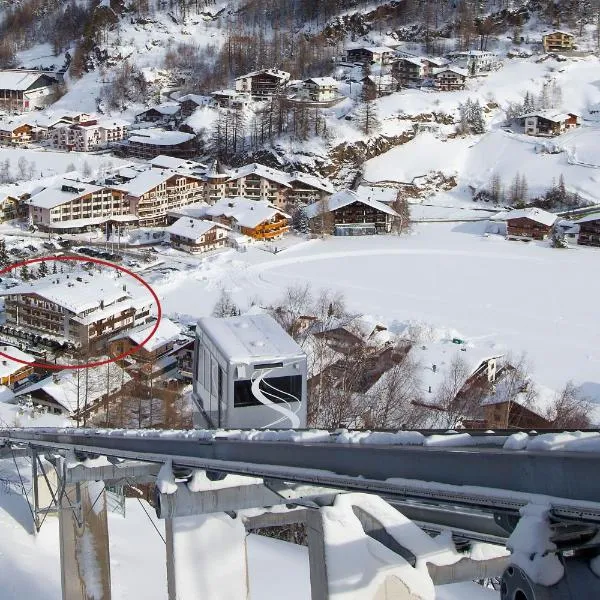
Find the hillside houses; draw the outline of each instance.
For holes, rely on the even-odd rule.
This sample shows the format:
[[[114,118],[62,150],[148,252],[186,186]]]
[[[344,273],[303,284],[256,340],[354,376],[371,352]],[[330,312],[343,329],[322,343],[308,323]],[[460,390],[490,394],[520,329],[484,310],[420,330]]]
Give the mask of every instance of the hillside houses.
[[[339,84],[333,77],[319,77],[303,80],[303,86],[307,97],[310,101],[318,103],[328,103],[339,99],[339,94],[338,90]]]
[[[556,215],[538,208],[527,208],[509,211],[505,216],[507,233],[507,239],[524,240],[543,240],[548,238],[551,234],[554,224],[557,219]]]
[[[392,66],[392,73],[400,86],[407,87],[418,87],[424,84],[425,81],[431,78],[435,70],[447,66],[448,61],[442,59],[426,57],[415,57],[406,56],[395,60]]]
[[[1,122],[0,125],[0,144],[4,145],[17,146],[25,145],[29,143],[33,140],[33,126],[27,123],[14,122],[16,123]]]
[[[332,233],[336,235],[371,235],[379,233],[390,233],[393,219],[399,216],[394,210],[385,204],[376,200],[361,197],[353,190],[343,190],[334,194],[328,199],[317,202],[307,207],[305,211],[313,230],[320,232]]]
[[[289,222],[290,216],[268,202],[263,200],[252,200],[245,198],[237,197],[235,198],[223,198],[206,210],[206,215],[216,222],[224,225],[238,232],[257,240],[273,240],[282,237],[289,229]]]
[[[208,97],[195,94],[187,94],[187,95],[180,97],[177,101],[180,107],[180,113],[182,117],[188,117],[192,115],[199,107],[207,105]]]
[[[175,118],[181,111],[181,104],[177,102],[167,102],[150,108],[136,115],[135,120],[136,123],[145,122],[149,122],[157,124],[166,124]]]
[[[258,100],[268,98],[280,92],[290,80],[290,73],[277,69],[262,69],[240,76],[235,79],[235,91],[248,94],[253,98]]]
[[[0,70],[0,109],[10,112],[27,112],[47,105],[49,97],[55,92],[58,83],[56,78],[44,72],[21,70]]]
[[[577,239],[577,243],[581,245],[600,247],[600,213],[594,213],[581,218],[574,222],[579,226],[579,229]]]
[[[470,76],[473,76],[488,72],[498,68],[501,64],[497,54],[488,51],[474,50],[460,51],[450,53],[448,56],[457,67],[464,68]]]
[[[64,123],[53,127],[49,133],[48,138],[53,147],[60,150],[67,151],[89,152],[110,146],[125,139],[130,122],[120,119],[92,119],[87,121],[70,124]]]
[[[251,95],[247,93],[238,92],[238,91],[230,89],[222,89],[210,93],[214,104],[218,107],[239,110],[247,109],[253,102]]]
[[[394,50],[388,47],[382,46],[361,46],[357,47],[349,48],[346,51],[346,60],[349,62],[353,62],[367,64],[375,64],[386,65],[391,63],[394,56]]]
[[[574,49],[574,42],[575,38],[573,34],[559,30],[546,33],[542,37],[542,43],[544,51],[548,53],[570,51]]]
[[[394,77],[390,74],[374,75],[365,76],[361,81],[366,98],[376,98],[390,94],[398,90],[398,83]]]
[[[437,90],[444,91],[455,91],[465,89],[468,72],[464,69],[457,67],[451,66],[433,70],[432,77],[434,82],[434,86]]]
[[[548,110],[543,110],[524,115],[518,118],[519,123],[523,128],[525,134],[535,136],[550,137],[559,135],[571,129],[578,127],[580,123],[580,119],[578,115],[574,113],[560,113],[556,111]]]

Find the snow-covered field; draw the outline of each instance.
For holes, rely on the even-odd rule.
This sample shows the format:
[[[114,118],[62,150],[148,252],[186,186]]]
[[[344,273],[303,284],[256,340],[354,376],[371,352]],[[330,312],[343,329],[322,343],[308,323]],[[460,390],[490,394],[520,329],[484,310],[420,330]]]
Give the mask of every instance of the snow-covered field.
[[[417,224],[412,235],[312,240],[274,255],[256,247],[245,253],[230,251],[206,258],[196,268],[150,276],[150,281],[158,292],[166,315],[188,315],[188,319],[210,313],[221,289],[227,289],[242,308],[276,300],[287,286],[308,283],[315,289],[334,288],[344,293],[352,310],[377,316],[399,331],[406,327],[407,322],[418,321],[433,327],[457,332],[472,343],[491,345],[503,352],[526,353],[535,379],[546,386],[559,390],[570,378],[587,394],[600,403],[600,354],[594,350],[600,339],[600,323],[597,318],[597,297],[600,290],[591,273],[595,272],[600,255],[595,249],[576,248],[565,250],[552,249],[545,244],[508,241],[498,236],[484,234],[486,223]]]

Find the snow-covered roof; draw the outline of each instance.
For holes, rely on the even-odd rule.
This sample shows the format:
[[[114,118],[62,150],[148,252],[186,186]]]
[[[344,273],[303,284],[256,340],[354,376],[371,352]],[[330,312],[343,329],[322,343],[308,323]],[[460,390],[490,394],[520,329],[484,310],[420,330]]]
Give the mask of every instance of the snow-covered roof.
[[[180,131],[170,131],[158,128],[148,128],[141,130],[137,130],[136,133],[129,137],[129,142],[142,144],[170,146],[179,145],[194,139],[195,135],[193,134]]]
[[[203,96],[195,94],[188,94],[181,97],[176,100],[180,103],[184,102],[185,101],[190,101],[198,105],[199,106],[205,103],[207,99],[205,96]]]
[[[249,175],[254,174],[287,187],[291,187],[289,183],[290,175],[286,172],[268,167],[258,163],[252,163],[233,170],[229,173],[230,180],[235,180]]]
[[[414,344],[406,357],[419,366],[419,385],[420,395],[424,402],[434,404],[440,399],[439,395],[450,372],[453,362],[460,360],[464,364],[464,368],[458,369],[452,375],[461,379],[453,382],[453,388],[458,391],[483,363],[490,360],[499,358],[502,354],[489,347],[476,347],[469,345],[455,343],[449,341],[432,342],[421,345]]]
[[[557,219],[556,215],[538,208],[526,208],[522,209],[516,209],[508,212],[505,216],[505,220],[509,221],[514,219],[525,218],[547,226],[552,226]]]
[[[193,203],[168,211],[167,215],[173,217],[184,217],[201,218],[205,216],[210,205],[203,201]]]
[[[311,78],[304,80],[304,83],[313,83],[319,87],[337,86],[338,82],[332,77],[318,77],[316,78]]]
[[[368,51],[374,54],[381,53],[394,53],[393,49],[383,46],[356,46],[347,48],[347,51],[360,50]]]
[[[202,331],[204,336],[208,336],[230,362],[235,363],[245,363],[251,365],[256,362],[295,360],[304,357],[304,352],[299,346],[269,314],[254,314],[241,316],[225,318],[205,317],[198,320],[198,331]]]
[[[177,340],[182,334],[181,327],[169,319],[162,317],[156,331],[144,346],[145,350],[151,352],[170,342]],[[152,329],[155,325],[155,321],[143,327],[132,330],[127,333],[127,337],[136,344],[141,344],[148,336]]]
[[[101,272],[92,274],[82,270],[58,275],[49,275],[43,278],[5,290],[0,290],[0,296],[30,294],[35,294],[61,306],[71,312],[81,316],[86,311],[92,311],[94,320],[101,313],[122,310],[126,302],[131,301],[135,292],[139,296],[139,289],[123,282],[123,280]],[[148,303],[152,303],[147,292]]]
[[[50,209],[85,195],[100,191],[103,187],[69,178],[63,178],[54,182],[51,186],[45,187],[31,197],[27,202],[32,205],[43,208]]]
[[[598,213],[593,213],[585,216],[575,221],[574,223],[579,224],[592,221],[599,221],[600,219],[600,213],[596,212]]]
[[[422,66],[422,61],[424,60],[420,57],[416,57],[402,56],[397,60],[402,61],[408,62],[410,63],[418,66]]]
[[[86,399],[88,405],[97,402],[106,394],[107,390],[111,393],[118,391],[124,383],[128,383],[132,379],[130,375],[116,364],[113,363],[109,366],[105,365],[86,369],[85,377],[75,371],[67,370],[61,371],[26,388],[25,392],[30,393],[40,390],[44,392],[71,413],[84,406]]]
[[[506,386],[510,385],[514,386],[514,382],[509,383],[509,379],[505,376],[501,376],[496,382],[492,391],[481,403],[483,406],[488,405],[501,404],[508,401],[507,400],[510,395],[510,401],[518,404],[539,415],[544,416],[548,410],[556,400],[558,395],[556,391],[548,387],[529,380],[522,383],[527,385],[527,390],[512,395]],[[533,395],[527,392],[530,388],[536,392]]]
[[[198,242],[200,238],[213,228],[218,228],[229,229],[219,224],[212,221],[210,221],[192,218],[187,216],[180,218],[165,230],[171,235],[175,235]]]
[[[362,79],[363,83],[366,80],[372,83],[377,86],[382,85],[390,85],[394,83],[394,80],[391,74],[383,74],[379,75],[368,75]]]
[[[450,53],[450,56],[474,57],[483,57],[481,56],[489,57],[493,57],[498,56],[494,53],[489,51],[473,50],[467,50],[465,51],[455,51]]]
[[[204,170],[207,168],[204,164],[186,159],[172,157],[167,155],[160,155],[148,161],[153,168],[158,168],[178,170],[184,169],[187,170]]]
[[[236,81],[243,79],[254,77],[262,74],[266,74],[278,78],[282,80],[289,80],[290,76],[290,73],[277,69],[269,68],[271,69],[263,69],[257,70],[235,78]]]
[[[230,89],[220,89],[222,90],[218,90],[211,92],[211,95],[214,96],[235,97],[240,96],[248,96],[245,94],[241,93],[236,90]]]
[[[544,37],[557,34],[571,36],[569,37],[574,37],[574,34],[563,30],[553,30],[544,33],[543,36]]]
[[[113,215],[97,217],[80,218],[62,221],[50,222],[47,226],[51,229],[59,229],[78,228],[88,226],[101,225],[108,222],[125,222],[129,223],[139,221],[139,217],[132,214],[126,214],[122,215]]]
[[[123,184],[119,187],[131,195],[137,197],[141,196],[163,183],[175,175],[175,172],[169,169],[149,169],[138,174],[137,176]]]
[[[153,110],[161,114],[166,116],[170,116],[175,114],[181,110],[181,106],[176,102],[169,102],[154,106],[153,106],[143,111],[136,116],[144,115],[145,113]]]
[[[230,218],[237,222],[240,226],[252,229],[264,222],[270,220],[278,214],[288,219],[291,217],[265,200],[254,200],[243,197],[236,197],[234,198],[223,198],[207,209],[206,215],[213,217],[223,217]]]
[[[335,190],[333,183],[328,179],[297,171],[290,175],[290,183],[298,182],[305,185],[333,194]]]
[[[10,376],[26,366],[18,361],[10,359],[4,356],[0,356],[0,377],[3,378]],[[13,346],[4,345],[0,345],[0,351],[13,358],[31,363],[35,362],[35,358],[32,355],[28,354]]]
[[[556,111],[548,110],[541,110],[539,111],[525,114],[520,117],[521,119],[525,118],[534,117],[542,118],[549,121],[557,123],[561,123],[566,121],[570,118],[579,116],[575,113],[561,113]]]
[[[451,66],[447,66],[449,67],[445,67],[433,70],[433,76],[437,76],[446,72],[451,72],[464,77],[468,77],[468,71],[462,68]]]
[[[23,91],[27,90],[31,87],[44,75],[50,77],[50,75],[45,73],[34,73],[15,70],[2,70],[0,73],[0,89],[14,90]]]
[[[385,204],[376,200],[359,196],[354,190],[342,190],[337,192],[327,199],[327,210],[330,212],[344,207],[356,202],[369,206],[377,210],[393,216],[398,216],[397,212]],[[323,204],[319,201],[305,208],[307,218],[313,218],[317,216],[323,208]]]

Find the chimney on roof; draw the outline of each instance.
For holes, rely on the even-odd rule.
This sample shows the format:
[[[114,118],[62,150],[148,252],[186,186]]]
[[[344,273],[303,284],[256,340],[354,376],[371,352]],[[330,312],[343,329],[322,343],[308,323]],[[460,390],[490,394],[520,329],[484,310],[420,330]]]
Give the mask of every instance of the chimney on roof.
[[[57,373],[53,373],[52,377],[53,383],[58,384],[60,381],[59,377]]]

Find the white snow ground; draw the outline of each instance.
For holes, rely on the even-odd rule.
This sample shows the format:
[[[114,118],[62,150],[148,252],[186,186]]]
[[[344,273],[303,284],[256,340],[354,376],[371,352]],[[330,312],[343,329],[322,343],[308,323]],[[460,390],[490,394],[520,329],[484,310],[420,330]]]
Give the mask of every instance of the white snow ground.
[[[597,250],[578,247],[567,250],[552,249],[545,243],[525,243],[510,241],[496,235],[484,236],[484,223],[424,223],[414,227],[414,235],[316,240],[296,245],[275,255],[253,246],[245,253],[230,251],[201,260],[197,267],[148,278],[162,299],[164,314],[194,317],[210,314],[221,289],[227,289],[242,308],[275,301],[289,285],[309,283],[314,290],[333,288],[344,292],[352,311],[372,314],[400,332],[411,321],[420,321],[432,327],[459,331],[462,337],[473,343],[495,344],[500,352],[527,353],[534,380],[553,389],[561,389],[567,380],[573,379],[585,394],[600,402],[599,354],[595,352],[600,336],[600,322],[597,318],[598,283],[590,274],[596,271],[599,255]]]

